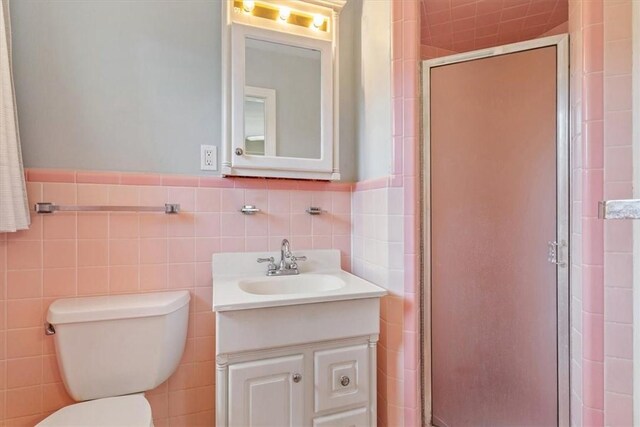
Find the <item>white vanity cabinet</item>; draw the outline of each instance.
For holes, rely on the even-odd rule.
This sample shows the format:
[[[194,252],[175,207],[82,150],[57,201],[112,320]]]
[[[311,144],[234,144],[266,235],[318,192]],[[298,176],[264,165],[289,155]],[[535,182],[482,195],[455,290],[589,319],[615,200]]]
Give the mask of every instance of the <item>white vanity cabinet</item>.
[[[216,425],[239,427],[270,426],[376,426],[376,351],[379,323],[379,298],[366,299],[221,312],[217,312],[217,383]],[[337,325],[342,322],[351,322],[341,327]]]
[[[386,294],[385,290],[340,269],[340,252],[336,250],[307,250],[307,261],[300,264],[300,274],[267,278],[265,265],[256,263],[257,258],[274,256],[278,253],[244,253],[214,254],[212,260],[213,284],[213,309],[216,314],[216,426],[223,427],[292,426],[351,426],[376,426],[376,348],[379,335],[380,297]]]

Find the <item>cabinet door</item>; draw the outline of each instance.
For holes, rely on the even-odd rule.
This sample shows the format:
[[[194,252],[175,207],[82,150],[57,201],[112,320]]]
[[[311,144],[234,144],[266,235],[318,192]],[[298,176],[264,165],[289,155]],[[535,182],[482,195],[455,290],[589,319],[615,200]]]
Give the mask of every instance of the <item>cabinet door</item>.
[[[276,426],[299,426],[303,424],[304,404],[304,394],[303,381],[305,381],[303,369],[303,355],[289,356],[235,364],[229,366],[229,426],[245,427]]]
[[[313,423],[313,427],[364,427],[368,426],[367,408],[360,408],[350,411],[348,411],[330,415],[314,419]]]

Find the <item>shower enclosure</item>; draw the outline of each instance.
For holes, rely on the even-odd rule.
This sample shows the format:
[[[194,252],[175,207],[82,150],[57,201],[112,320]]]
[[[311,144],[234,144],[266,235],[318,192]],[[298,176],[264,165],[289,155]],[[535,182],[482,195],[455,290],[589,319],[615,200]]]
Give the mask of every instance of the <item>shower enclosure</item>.
[[[423,62],[424,114],[423,184],[424,199],[424,377],[426,420],[437,426],[552,426],[569,424],[569,219],[568,77],[567,36],[558,36],[431,60]]]

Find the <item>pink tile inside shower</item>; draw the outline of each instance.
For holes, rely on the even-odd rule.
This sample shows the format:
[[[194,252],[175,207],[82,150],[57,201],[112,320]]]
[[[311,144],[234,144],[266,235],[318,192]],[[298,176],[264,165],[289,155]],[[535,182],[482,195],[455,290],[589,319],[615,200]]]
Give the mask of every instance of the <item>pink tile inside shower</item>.
[[[633,271],[632,224],[628,221],[604,221],[604,320],[605,326],[604,355],[604,425],[633,425],[631,377],[633,373],[632,344],[633,314],[632,299]],[[604,23],[603,27],[604,61],[604,199],[633,198],[632,129],[632,107],[631,103],[632,83],[632,0],[623,0],[615,2],[604,2]]]

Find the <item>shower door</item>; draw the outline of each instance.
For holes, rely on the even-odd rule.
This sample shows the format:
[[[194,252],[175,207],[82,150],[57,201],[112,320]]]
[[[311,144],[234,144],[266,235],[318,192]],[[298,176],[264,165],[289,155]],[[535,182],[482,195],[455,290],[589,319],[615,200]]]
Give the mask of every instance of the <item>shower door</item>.
[[[568,231],[566,115],[562,112],[566,98],[560,91],[566,89],[558,71],[562,44],[530,47],[468,60],[431,61],[425,62],[426,138],[425,156],[428,236],[425,245],[431,254],[426,261],[426,282],[430,281],[431,383],[432,424],[441,427],[476,426],[554,426],[568,419],[568,285],[567,258]]]

